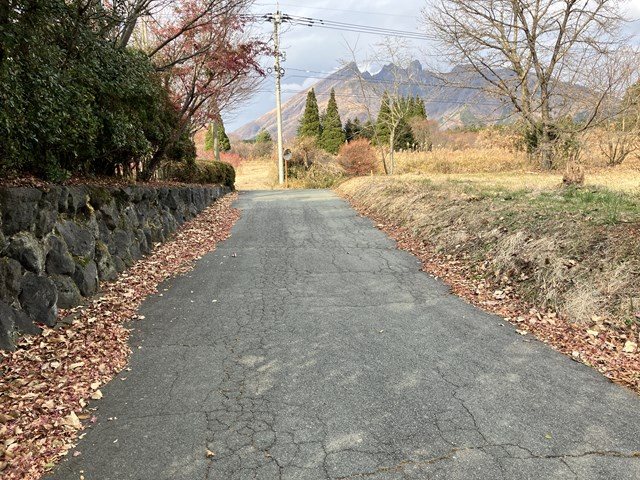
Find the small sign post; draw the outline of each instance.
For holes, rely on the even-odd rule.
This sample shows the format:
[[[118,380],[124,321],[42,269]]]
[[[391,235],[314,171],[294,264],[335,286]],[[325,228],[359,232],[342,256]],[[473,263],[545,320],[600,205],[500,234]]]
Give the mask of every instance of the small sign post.
[[[288,188],[288,163],[291,158],[292,158],[292,154],[291,150],[287,148],[288,149],[285,149],[283,153],[284,165],[285,184],[285,188]]]

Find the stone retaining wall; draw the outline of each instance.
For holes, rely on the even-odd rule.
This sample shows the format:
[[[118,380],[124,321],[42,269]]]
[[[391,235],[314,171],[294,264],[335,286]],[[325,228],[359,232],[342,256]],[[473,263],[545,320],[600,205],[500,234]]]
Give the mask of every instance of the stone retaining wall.
[[[58,308],[68,308],[81,304],[83,299],[98,292],[100,282],[113,280],[121,272],[151,250],[154,244],[162,242],[185,221],[193,217],[230,190],[222,187],[154,187],[139,186],[106,188],[90,186],[55,186],[45,190],[30,188],[0,188],[0,349],[12,349],[18,333],[36,333],[40,331],[36,323],[52,326],[56,324]]]

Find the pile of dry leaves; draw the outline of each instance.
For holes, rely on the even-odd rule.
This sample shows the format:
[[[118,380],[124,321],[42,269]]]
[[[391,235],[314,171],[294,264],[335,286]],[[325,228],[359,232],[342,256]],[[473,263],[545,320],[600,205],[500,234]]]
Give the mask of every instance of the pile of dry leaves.
[[[594,317],[589,325],[568,322],[551,311],[540,311],[520,298],[516,289],[494,284],[485,278],[483,270],[486,266],[460,258],[438,253],[427,241],[412,234],[410,230],[393,223],[390,219],[372,211],[352,198],[347,198],[356,210],[376,222],[376,226],[395,240],[400,248],[417,256],[423,262],[423,270],[442,280],[450,286],[453,292],[486,311],[496,314],[515,325],[519,334],[525,336],[530,334],[577,361],[593,367],[615,382],[628,387],[640,394],[640,330],[637,323],[624,328],[602,317]]]
[[[145,297],[155,292],[158,284],[169,277],[186,272],[192,268],[194,260],[215,249],[217,243],[227,238],[231,228],[239,216],[239,212],[230,206],[236,195],[229,195],[215,203],[178,230],[170,241],[158,246],[151,255],[139,261],[116,281],[102,286],[102,294],[85,307],[65,312],[70,320],[55,328],[44,328],[42,336],[32,336],[21,339],[15,352],[0,352],[0,476],[8,480],[26,480],[39,478],[72,448],[82,426],[81,420],[95,421],[86,408],[88,400],[101,398],[100,387],[125,367],[130,351],[128,344],[129,332],[123,323],[138,318],[136,311]]]

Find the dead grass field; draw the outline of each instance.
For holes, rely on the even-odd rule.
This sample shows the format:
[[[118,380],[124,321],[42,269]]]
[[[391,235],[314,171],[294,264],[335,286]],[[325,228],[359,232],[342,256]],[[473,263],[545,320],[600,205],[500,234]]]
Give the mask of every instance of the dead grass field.
[[[452,182],[462,182],[484,186],[492,186],[511,189],[526,189],[539,190],[558,187],[562,182],[563,169],[551,172],[541,172],[527,159],[525,154],[511,151],[505,148],[472,147],[463,149],[437,149],[431,152],[400,152],[396,154],[397,162],[397,173],[401,175],[425,175],[435,183]],[[582,164],[586,174],[586,185],[603,187],[614,190],[632,193],[640,191],[640,160],[634,157],[617,167],[606,167],[604,159],[595,154],[586,156]]]
[[[277,172],[276,167],[270,159],[255,159],[242,162],[236,170],[236,188],[239,190],[270,190],[276,187],[277,181]]]
[[[338,190],[375,212],[410,230],[417,236],[432,245],[436,251],[462,258],[484,268],[482,275],[490,277],[500,286],[511,285],[525,298],[541,308],[551,308],[569,320],[589,322],[593,317],[606,317],[621,326],[636,322],[640,306],[640,198],[637,194],[598,188],[544,188],[539,183],[535,189],[514,186],[509,177],[503,180],[507,185],[487,180],[483,182],[448,178],[434,178],[430,175],[406,175],[393,177],[362,177],[353,179],[341,185]]]

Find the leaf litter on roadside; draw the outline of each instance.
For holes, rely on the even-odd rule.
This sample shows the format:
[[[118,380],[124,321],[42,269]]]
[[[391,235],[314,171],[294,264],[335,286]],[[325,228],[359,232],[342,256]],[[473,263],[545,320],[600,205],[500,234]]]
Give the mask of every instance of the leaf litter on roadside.
[[[86,419],[91,424],[98,419],[86,409],[89,399],[98,400],[103,396],[99,388],[125,368],[131,350],[128,344],[129,331],[123,324],[128,321],[145,318],[136,312],[145,297],[157,291],[157,285],[169,277],[185,273],[191,269],[195,260],[215,249],[217,243],[227,238],[232,226],[239,217],[239,211],[231,206],[236,194],[221,198],[175,232],[169,241],[156,247],[151,254],[139,261],[113,282],[101,285],[101,295],[91,300],[87,306],[61,312],[61,317],[74,318],[70,323],[62,322],[55,328],[43,327],[42,336],[27,336],[19,339],[17,351],[0,353],[0,471],[0,477],[7,480],[29,480],[38,479],[72,448],[83,426],[81,420]]]

